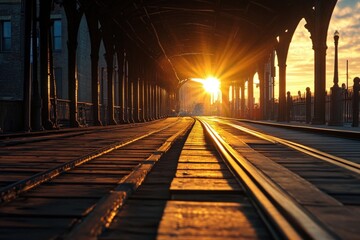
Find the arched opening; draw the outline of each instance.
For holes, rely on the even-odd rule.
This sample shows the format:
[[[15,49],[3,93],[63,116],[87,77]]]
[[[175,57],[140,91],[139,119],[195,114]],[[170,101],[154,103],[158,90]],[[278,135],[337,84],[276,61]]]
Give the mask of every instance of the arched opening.
[[[220,83],[216,78],[210,77],[206,79],[202,79],[196,78],[190,79],[184,84],[180,87],[179,92],[179,101],[180,107],[179,114],[182,115],[219,115],[220,113],[221,98]]]
[[[295,31],[290,44],[287,61],[287,75],[286,92],[290,91],[292,95],[297,94],[298,91],[304,93],[307,86],[308,87],[313,88],[314,83],[314,53],[312,48],[312,44],[308,30],[304,27],[306,23],[305,19],[302,19],[299,23]]]

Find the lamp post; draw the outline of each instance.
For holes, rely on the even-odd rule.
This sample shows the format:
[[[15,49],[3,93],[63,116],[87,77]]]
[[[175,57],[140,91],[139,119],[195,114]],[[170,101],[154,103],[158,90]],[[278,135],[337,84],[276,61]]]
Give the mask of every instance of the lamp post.
[[[331,88],[330,105],[330,119],[328,125],[335,126],[342,126],[343,124],[343,113],[342,100],[343,96],[342,91],[338,84],[338,50],[339,32],[335,30],[334,37],[335,50],[334,65],[334,76],[333,80],[334,84]]]
[[[338,86],[338,46],[339,36],[339,32],[336,30],[334,33],[334,41],[335,49],[334,66],[334,80],[333,78],[334,85]]]

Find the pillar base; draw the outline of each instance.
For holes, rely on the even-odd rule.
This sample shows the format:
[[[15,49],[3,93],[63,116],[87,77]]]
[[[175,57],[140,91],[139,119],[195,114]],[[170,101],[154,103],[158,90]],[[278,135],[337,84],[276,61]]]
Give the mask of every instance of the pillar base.
[[[99,120],[97,120],[93,122],[93,125],[96,126],[103,126],[102,122]]]
[[[342,97],[342,90],[338,85],[334,85],[331,89],[330,115],[330,119],[328,123],[329,126],[343,126],[343,122],[342,120],[343,116]]]
[[[317,119],[314,118],[311,122],[311,125],[325,125],[325,120]]]
[[[331,122],[329,121],[327,125],[330,126],[343,126],[344,125],[343,122]]]
[[[107,125],[117,125],[117,123],[115,119],[111,119],[110,121],[109,119],[109,124]]]
[[[75,120],[75,121],[70,122],[70,127],[76,128],[81,127],[81,124],[77,121],[79,120]]]
[[[31,132],[32,130],[33,129],[29,126],[28,126],[24,128],[24,131],[27,132]],[[0,127],[0,133],[3,133],[2,129]]]
[[[36,125],[38,126],[33,126],[32,128],[32,132],[37,131],[44,131],[45,130],[41,124],[40,126]]]
[[[52,130],[59,129],[56,124],[49,120],[47,120],[43,123],[43,127],[47,130]]]

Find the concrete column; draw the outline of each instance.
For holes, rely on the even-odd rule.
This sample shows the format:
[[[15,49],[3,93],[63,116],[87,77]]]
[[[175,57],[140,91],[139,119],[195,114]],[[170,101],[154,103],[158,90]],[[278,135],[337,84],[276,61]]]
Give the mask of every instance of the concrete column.
[[[290,91],[288,91],[286,97],[286,119],[284,119],[288,122],[290,122],[292,119],[292,106],[293,108],[292,97]]]
[[[159,96],[158,92],[159,88],[158,85],[155,85],[155,90],[154,88],[155,92],[155,119],[159,119]]]
[[[245,108],[246,110],[245,99],[245,79],[242,79],[240,83],[240,90],[241,94],[240,105],[240,114],[241,118],[245,118],[245,112],[246,114]]]
[[[279,95],[278,102],[279,100],[278,109],[278,116],[277,121],[285,121],[286,117],[286,65],[284,61],[286,59],[282,59],[280,64],[280,59],[279,62]]]
[[[91,45],[91,75],[92,93],[93,115],[93,124],[96,126],[102,126],[100,111],[100,89],[99,76],[98,69],[100,41],[100,34],[98,30],[97,23],[99,22],[95,21],[94,20],[92,27],[90,27],[91,22],[88,21],[89,31],[93,31],[94,32],[90,35]]]
[[[229,86],[228,105],[228,110],[229,108],[228,116],[231,117],[232,117],[233,113],[233,86],[231,82]],[[232,98],[230,102],[230,94]]]
[[[144,103],[144,79],[140,79],[139,86],[139,110],[140,108],[139,114],[139,118],[140,122],[145,122],[145,118],[144,109],[145,108]]]
[[[353,90],[352,108],[353,112],[352,111],[353,115],[352,127],[358,127],[359,125],[359,100],[360,84],[360,79],[359,77],[355,77],[353,81],[354,81]]]
[[[149,113],[148,108],[149,110],[148,92],[148,83],[147,81],[148,75],[146,75],[146,78],[143,83],[143,97],[144,105],[143,109],[144,119],[145,121],[149,121]]]
[[[231,87],[232,91],[231,89],[232,100],[230,108],[230,115],[231,117],[235,117],[236,105],[236,97],[235,86],[235,82],[232,82],[232,87],[231,85],[232,89]]]
[[[77,10],[76,3],[75,1],[64,1],[64,6],[67,19],[68,41],[67,40],[68,52],[68,92],[70,103],[70,127],[78,127],[81,125],[78,121],[78,82],[76,68],[76,59],[77,39],[78,31],[82,13]]]
[[[125,98],[124,105],[124,117],[125,123],[130,123],[129,103],[129,81],[128,76],[129,66],[127,58],[128,54],[127,52],[126,55],[124,67],[124,100]]]
[[[161,101],[162,101],[161,94],[161,88],[162,87],[158,86],[158,118],[159,118],[163,117],[161,115],[161,104],[162,106]]]
[[[258,71],[259,81],[259,103],[260,104],[259,109],[259,120],[263,120],[266,113],[266,100],[267,98],[265,89],[268,89],[266,88],[265,73],[265,61],[263,61],[259,63]]]
[[[131,60],[132,56],[130,56],[131,52],[129,54],[129,51],[127,56],[128,62],[128,67],[127,82],[128,86],[127,90],[128,98],[128,119],[130,123],[134,123],[134,110],[133,91],[134,93],[133,78],[132,80],[133,75],[132,73],[133,69],[131,69],[135,66],[133,66],[134,62],[132,61]]]
[[[238,118],[240,117],[240,86],[239,82],[236,82],[235,85],[235,117]]]
[[[51,120],[50,113],[51,106],[50,97],[50,69],[49,62],[52,57],[49,53],[50,51],[49,47],[50,35],[50,14],[51,2],[44,0],[40,0],[40,8],[39,19],[40,35],[39,39],[40,53],[40,80],[41,84],[42,112],[42,122],[45,129],[53,129],[54,125]]]
[[[230,112],[229,105],[229,84],[224,82],[223,83],[221,86],[222,99],[221,116],[228,117],[229,115],[229,110]]]
[[[249,119],[253,119],[254,107],[254,95],[253,78],[253,74],[251,74],[248,78],[248,112],[248,117]]]
[[[124,118],[125,114],[124,109],[124,101],[125,103],[124,90],[125,86],[124,85],[124,74],[125,70],[124,65],[124,52],[122,46],[118,45],[116,45],[116,49],[117,49],[116,53],[118,65],[118,74],[117,74],[119,85],[118,93],[119,97],[119,105],[120,109],[119,118],[119,123],[121,124],[125,123],[125,119]]]
[[[306,123],[308,123],[308,125],[311,121],[311,92],[309,87],[307,87],[306,90],[306,101],[305,99],[306,105]]]
[[[160,87],[160,111],[159,115],[160,113],[160,118],[163,118],[164,116],[164,89]]]
[[[98,10],[91,4],[85,2],[86,7],[85,8],[85,15],[89,32],[91,48],[91,55],[90,53],[91,61],[91,87],[92,99],[93,121],[93,125],[98,126],[102,125],[101,119],[100,102],[100,93],[99,70],[98,72],[99,64],[98,66],[99,58],[99,52],[101,40],[101,34],[99,28],[99,23],[96,12]]]
[[[153,90],[153,86],[151,82],[149,85],[149,116],[151,121],[155,120],[154,119],[154,105]]]
[[[138,78],[136,79],[134,79],[134,94],[133,92],[134,98],[134,121],[136,122],[140,122],[140,109],[139,105],[140,103],[139,96],[140,84],[140,79]]]
[[[32,8],[33,4],[31,0],[24,2],[24,18],[22,22],[24,29],[23,33],[24,37],[22,44],[24,51],[23,61],[24,69],[24,108],[23,113],[24,111],[24,117],[23,121],[24,125],[24,131],[31,131],[31,90],[32,84],[30,72],[30,55],[31,33],[31,25],[33,16],[32,13]],[[1,133],[1,127],[0,130]]]
[[[315,71],[314,92],[314,116],[312,120],[312,124],[325,124],[325,110],[326,72],[326,48],[327,50],[326,41],[328,28],[329,24],[332,14],[334,8],[338,0],[327,0],[329,1],[316,0],[314,8],[310,18],[306,17],[307,24],[304,26],[311,32],[311,39],[313,44],[314,54],[314,67]]]
[[[327,47],[324,45],[322,46],[318,46],[314,48],[315,52],[315,77],[314,92],[315,90],[314,97],[314,116],[312,120],[312,124],[325,124],[325,113],[326,105],[325,107],[326,87],[326,77],[325,73],[326,69],[326,51]]]
[[[37,130],[38,131],[43,130],[43,128],[41,118],[41,102],[40,85],[38,75],[38,52],[37,35],[33,33],[32,38],[32,44],[31,48],[32,48],[33,55],[32,74],[31,73],[32,81],[32,91],[31,114],[31,126],[33,130]],[[37,12],[36,10],[37,8],[37,1],[33,0],[32,3],[32,30],[37,33],[37,23],[38,21],[36,16]]]
[[[156,85],[155,81],[152,85],[151,91],[152,95],[152,119],[155,120],[156,120]]]
[[[100,114],[100,86],[98,72],[98,63],[99,57],[98,53],[94,51],[95,52],[91,54],[91,70],[92,94],[93,114],[93,124],[96,126],[101,126],[102,124]]]
[[[105,55],[107,66],[107,104],[108,124],[111,125],[116,125],[117,123],[115,119],[114,110],[114,78],[113,74],[114,68],[113,66],[114,52],[110,50],[111,48],[109,49],[108,49]]]

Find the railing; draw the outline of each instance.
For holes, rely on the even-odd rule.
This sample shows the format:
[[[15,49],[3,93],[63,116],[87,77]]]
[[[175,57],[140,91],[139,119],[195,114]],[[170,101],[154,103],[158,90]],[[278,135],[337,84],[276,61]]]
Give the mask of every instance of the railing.
[[[57,113],[56,111],[57,119],[57,124],[59,127],[64,126],[69,126],[70,112],[70,100],[58,99],[56,105]],[[54,123],[56,120],[55,121],[54,105],[52,100],[51,111],[51,119]]]
[[[57,125],[60,127],[64,126],[67,127],[69,126],[70,118],[70,105],[71,101],[69,100],[61,99],[57,99],[56,107],[57,111],[56,113],[57,117]],[[82,127],[83,126],[93,125],[93,105],[92,103],[82,102],[78,102],[78,121]],[[52,104],[51,107],[51,119],[54,123],[56,121],[55,119],[54,104]]]
[[[78,122],[83,126],[90,126],[94,125],[94,109],[92,103],[84,102],[78,102]],[[70,106],[71,100],[59,99],[58,98],[56,106],[57,112],[56,111],[57,119],[57,125],[61,127],[62,126],[68,127],[70,120]],[[108,123],[108,109],[106,105],[100,104],[100,118],[103,123]],[[114,114],[116,122],[120,122],[121,110],[121,106],[114,106]],[[55,118],[54,105],[52,100],[51,111],[51,120],[55,123]]]
[[[292,97],[291,120],[291,121],[306,122],[306,100],[305,95]],[[78,120],[80,124],[84,126],[93,125],[94,121],[93,116],[94,116],[93,111],[94,111],[92,103],[82,102],[78,102]],[[57,102],[57,124],[60,126],[69,126],[70,116],[70,100],[58,99]],[[352,123],[353,118],[353,114],[352,103],[353,93],[352,89],[350,89],[345,91],[343,95],[344,97],[342,101],[343,107],[343,122],[346,124]],[[103,123],[108,123],[108,110],[106,105],[100,105],[100,116]],[[328,123],[330,116],[330,95],[326,95],[325,114],[325,119]],[[121,106],[115,106],[114,109],[115,120],[120,122],[121,112]],[[270,119],[277,119],[277,112],[278,104],[276,100],[273,103],[273,110]],[[313,118],[314,106],[314,98],[312,95],[311,100],[311,113]],[[51,114],[52,120],[55,121],[54,105],[52,103]]]
[[[306,120],[306,106],[305,97],[293,97],[292,102],[293,100],[293,107],[291,117],[293,121],[305,122]]]
[[[295,96],[297,97],[292,97],[293,104],[291,116],[291,120],[294,121],[305,122],[306,116],[306,102],[305,96]],[[349,91],[345,91],[343,95],[345,97],[342,99],[343,109],[343,122],[346,123],[352,123],[352,112],[353,114],[352,107],[352,103],[353,93],[351,89]],[[326,95],[325,114],[325,118],[326,122],[328,122],[330,118],[330,95]],[[311,100],[311,111],[313,117],[314,103],[314,98],[312,95]]]

